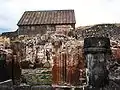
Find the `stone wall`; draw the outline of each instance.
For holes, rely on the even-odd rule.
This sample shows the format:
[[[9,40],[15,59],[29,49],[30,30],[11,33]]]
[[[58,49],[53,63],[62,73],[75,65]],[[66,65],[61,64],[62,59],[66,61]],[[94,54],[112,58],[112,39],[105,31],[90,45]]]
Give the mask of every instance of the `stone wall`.
[[[47,28],[46,25],[42,25],[38,26],[40,25],[36,26],[31,26],[33,25],[29,26],[20,26],[18,29],[18,34],[21,35],[27,35],[32,36],[38,34],[38,33],[42,35],[46,33]]]
[[[18,31],[18,35],[26,35],[33,36],[37,34],[43,35],[44,34],[47,32],[50,33],[55,33],[53,32],[60,34],[61,33],[62,34],[66,34],[67,35],[69,31],[74,29],[74,26],[72,25],[33,25],[29,26],[19,26]]]
[[[71,61],[71,65],[75,66],[76,68],[77,69],[81,69],[76,67],[80,63],[83,70],[84,66],[82,59],[83,61],[81,54],[82,56],[82,46],[81,41],[78,40],[74,38],[75,37],[71,35],[73,35],[72,32],[73,29],[71,25],[56,25],[55,29],[55,31],[53,26],[53,30],[51,26],[47,26],[47,30],[45,34],[42,35],[38,33],[36,36],[32,35],[34,36],[25,35],[21,35],[18,37],[18,41],[22,44],[17,47],[20,48],[15,50],[19,50],[20,63],[21,64],[22,72],[22,77],[24,77],[26,81],[25,82],[25,83],[30,84],[43,84],[43,83],[47,84],[51,84],[54,82],[53,79],[54,78],[55,78],[52,72],[54,72],[54,69],[53,69],[55,61],[53,59],[55,54],[58,58],[58,56],[63,57],[59,55],[61,54],[59,53],[63,53],[62,52],[69,56],[65,62],[67,62]],[[76,49],[81,47],[81,52],[77,51],[80,50],[80,49]],[[72,59],[75,63],[75,65],[72,63]],[[61,60],[59,59],[58,61],[62,62],[62,58]],[[76,54],[79,57],[75,58]],[[49,72],[49,74],[47,74],[47,69]],[[42,72],[45,72],[45,74],[42,74]],[[78,70],[78,74],[80,73],[79,70]],[[62,84],[63,81],[59,82]],[[48,79],[46,82],[46,78]],[[81,61],[81,62],[78,61],[82,60]],[[61,66],[62,68],[60,69],[64,68]],[[73,77],[75,75],[74,73]],[[44,79],[44,80],[42,79],[43,77]],[[20,54],[21,53],[22,51],[22,54]],[[68,52],[70,53],[65,53]],[[64,62],[63,63],[61,63],[62,65]],[[18,51],[16,52],[18,53]],[[69,68],[68,66],[67,68]],[[65,73],[67,73],[66,71]],[[77,54],[78,53],[80,54]],[[60,65],[60,62],[59,64]],[[29,78],[30,77],[32,78]],[[61,79],[62,81],[62,78]]]
[[[90,37],[94,37],[94,36],[98,37],[103,36],[104,37],[108,37],[112,40],[120,40],[120,36],[119,38],[120,32],[120,25],[118,24],[99,24],[91,26],[86,26],[82,27],[82,26],[78,28],[76,28],[76,32],[78,36],[79,37],[85,39],[83,38]]]
[[[35,69],[22,69],[22,78],[25,78],[25,81],[23,83],[27,82],[26,83],[26,84],[31,85],[51,85],[52,83],[52,76],[51,69],[49,68],[37,68]]]

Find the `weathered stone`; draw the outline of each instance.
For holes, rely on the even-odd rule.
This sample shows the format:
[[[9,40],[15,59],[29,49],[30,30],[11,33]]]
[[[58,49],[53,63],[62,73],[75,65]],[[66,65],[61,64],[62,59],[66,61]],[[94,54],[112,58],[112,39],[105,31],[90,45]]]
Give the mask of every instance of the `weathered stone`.
[[[42,68],[44,69],[36,68],[38,69],[26,69],[28,70],[24,69],[22,72],[22,74],[27,84],[32,85],[42,85],[47,84],[45,85],[51,84],[52,80],[51,82],[52,78],[51,80],[52,77],[51,72],[52,71],[46,68]]]
[[[109,60],[111,57],[110,42],[108,38],[98,37],[89,37],[91,38],[86,38],[84,42],[84,50],[87,63],[87,67],[89,71],[88,74],[89,79],[88,80],[90,90],[102,90],[100,89],[105,90],[119,90],[120,86],[116,83],[115,82],[111,82],[108,76],[109,72],[108,74],[108,69],[106,65],[107,65]],[[98,48],[102,48],[101,50]],[[88,49],[91,48],[93,49]],[[95,47],[95,51],[94,49]]]
[[[4,85],[0,85],[0,90],[13,90],[12,87],[11,87]]]
[[[13,90],[31,90],[31,87],[29,85],[25,85],[23,86],[15,86],[14,85]]]
[[[35,86],[31,87],[31,90],[53,90],[52,86],[48,86],[44,85],[45,86]]]

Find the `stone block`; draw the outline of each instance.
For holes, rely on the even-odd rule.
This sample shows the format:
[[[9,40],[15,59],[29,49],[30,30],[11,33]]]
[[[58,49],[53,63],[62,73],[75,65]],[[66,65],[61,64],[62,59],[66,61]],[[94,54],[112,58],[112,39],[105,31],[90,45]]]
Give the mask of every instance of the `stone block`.
[[[14,90],[31,90],[31,87],[28,85],[24,86],[14,86]]]
[[[44,85],[42,86],[35,86],[31,87],[31,90],[53,90],[52,86],[48,86]]]

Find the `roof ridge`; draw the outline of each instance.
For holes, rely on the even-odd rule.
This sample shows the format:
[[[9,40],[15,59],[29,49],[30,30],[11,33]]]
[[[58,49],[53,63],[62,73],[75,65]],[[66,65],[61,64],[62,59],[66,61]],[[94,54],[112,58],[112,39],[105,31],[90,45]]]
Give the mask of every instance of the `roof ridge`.
[[[33,10],[29,11],[30,10],[24,12],[40,12],[53,11],[74,11],[74,9],[60,9],[58,10],[35,10],[31,11]]]

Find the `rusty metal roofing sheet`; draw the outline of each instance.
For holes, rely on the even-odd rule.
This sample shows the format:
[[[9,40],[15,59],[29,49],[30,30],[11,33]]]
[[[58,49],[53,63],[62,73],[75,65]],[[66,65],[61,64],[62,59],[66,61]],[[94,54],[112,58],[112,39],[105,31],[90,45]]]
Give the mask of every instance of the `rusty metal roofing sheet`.
[[[65,24],[76,23],[75,19],[74,10],[50,10],[46,11],[28,11],[24,12],[23,16],[22,16],[17,25],[19,26],[20,25],[29,25],[44,24]]]

